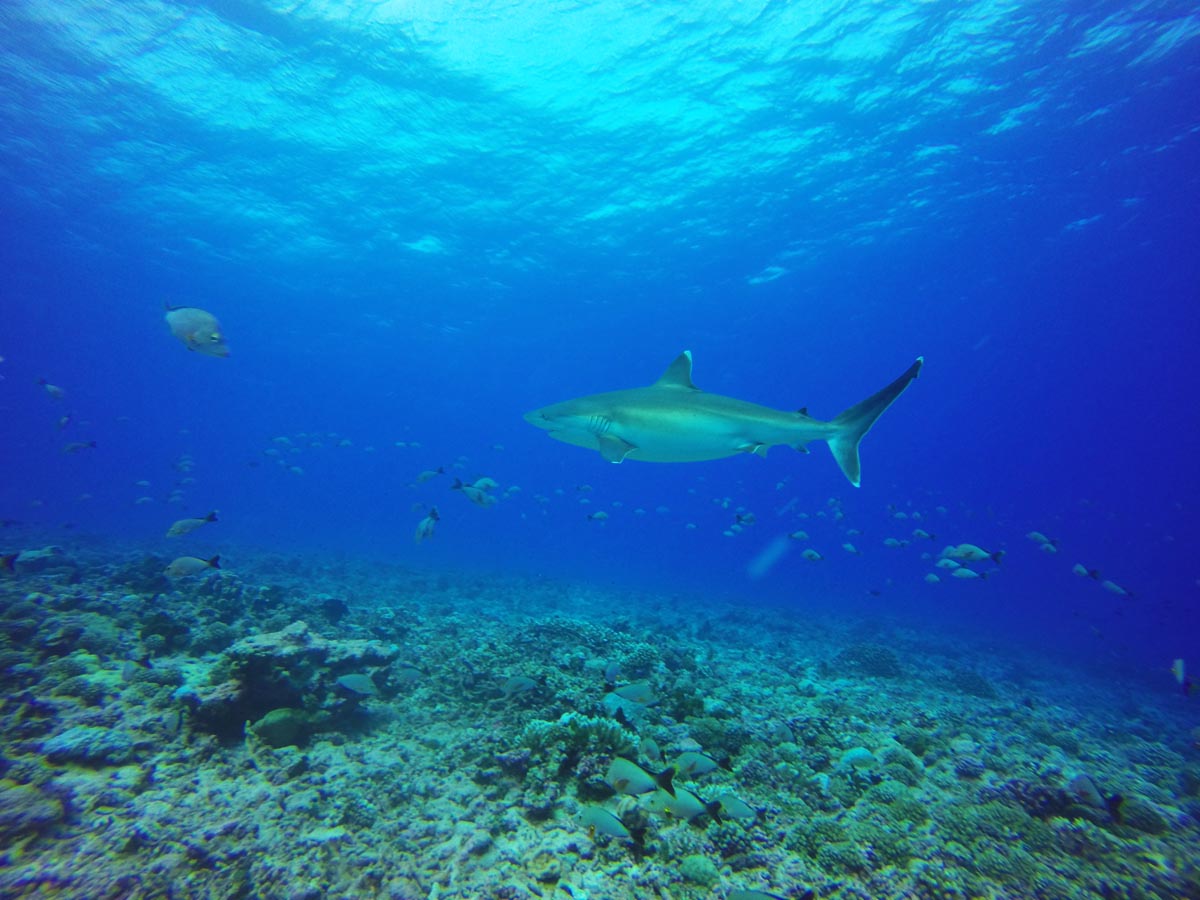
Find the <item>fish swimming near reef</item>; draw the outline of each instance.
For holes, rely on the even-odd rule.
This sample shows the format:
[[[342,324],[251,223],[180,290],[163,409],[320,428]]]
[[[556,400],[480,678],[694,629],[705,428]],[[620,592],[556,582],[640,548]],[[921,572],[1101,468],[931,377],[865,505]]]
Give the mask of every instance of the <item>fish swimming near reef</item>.
[[[172,334],[187,346],[189,350],[216,357],[229,357],[230,353],[219,323],[215,316],[204,310],[192,307],[175,307],[165,304],[166,312],[165,318]]]
[[[648,386],[586,396],[547,406],[526,414],[525,419],[557,440],[598,451],[605,460],[616,464],[628,459],[652,462],[679,462],[712,460],[749,452],[764,457],[771,446],[785,444],[805,453],[810,441],[826,440],[842,472],[855,487],[861,483],[859,443],[880,416],[918,376],[924,361],[920,357],[892,383],[829,421],[811,418],[805,408],[793,413],[699,390],[692,381],[692,352],[684,350],[657,381]]]
[[[429,512],[418,524],[414,536],[414,542],[419,543],[428,538],[433,536],[437,522],[441,519],[437,507],[435,506],[430,508]]]
[[[206,560],[197,557],[185,556],[176,559],[169,564],[164,571],[164,575],[170,578],[182,578],[202,573],[212,569],[220,569],[219,556],[214,556]]]
[[[165,536],[169,538],[176,537],[180,537],[190,533],[208,523],[216,522],[217,518],[216,511],[212,511],[205,516],[201,517],[180,519],[173,523],[167,531]]]

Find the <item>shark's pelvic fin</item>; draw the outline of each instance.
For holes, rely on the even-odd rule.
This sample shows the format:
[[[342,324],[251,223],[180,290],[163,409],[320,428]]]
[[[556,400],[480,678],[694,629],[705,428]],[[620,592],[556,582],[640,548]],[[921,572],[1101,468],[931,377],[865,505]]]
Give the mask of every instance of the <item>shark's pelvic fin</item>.
[[[699,390],[692,381],[692,356],[690,351],[685,350],[674,360],[663,375],[652,386],[659,388],[675,388],[691,390]]]
[[[830,422],[839,429],[836,434],[828,439],[828,444],[835,459],[845,475],[854,486],[860,486],[861,468],[859,453],[859,444],[878,418],[900,395],[918,375],[923,364],[923,356],[919,358],[898,378],[881,390],[843,412]]]

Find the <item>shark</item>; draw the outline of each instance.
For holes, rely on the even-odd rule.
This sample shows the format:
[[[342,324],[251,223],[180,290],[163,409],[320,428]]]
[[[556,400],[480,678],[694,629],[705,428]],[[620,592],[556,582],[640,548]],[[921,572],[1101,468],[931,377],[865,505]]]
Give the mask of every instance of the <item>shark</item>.
[[[826,422],[809,416],[807,408],[789,412],[701,390],[692,382],[693,355],[685,349],[658,380],[647,386],[589,395],[553,404],[525,414],[524,419],[559,441],[595,450],[609,463],[621,463],[627,459],[651,462],[685,462],[713,460],[747,453],[765,458],[770,447],[784,444],[806,454],[811,441],[825,441],[846,478],[857,488],[861,483],[860,442],[874,424],[919,374],[925,360],[919,356],[899,377],[875,393]]]

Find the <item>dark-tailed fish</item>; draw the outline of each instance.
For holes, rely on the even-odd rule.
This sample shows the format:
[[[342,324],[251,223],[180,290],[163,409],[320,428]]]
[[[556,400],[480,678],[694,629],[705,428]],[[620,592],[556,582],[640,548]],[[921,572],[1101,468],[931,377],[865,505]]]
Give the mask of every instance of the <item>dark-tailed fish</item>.
[[[989,559],[998,564],[1004,555],[1004,551],[997,551],[993,552],[985,550],[979,546],[968,543],[947,546],[940,555],[944,558],[966,561],[981,561]]]
[[[941,580],[937,574],[930,572],[932,573],[927,573],[924,577],[924,582],[931,584],[935,584],[940,583]]]
[[[641,740],[639,744],[639,750],[643,757],[652,762],[661,763],[663,758],[661,750],[654,738],[646,737]]]
[[[500,690],[505,697],[510,697],[532,691],[538,687],[538,681],[526,676],[517,675],[511,676],[503,681],[500,686]]]
[[[689,821],[707,813],[716,821],[721,821],[720,804],[715,801],[706,803],[694,793],[684,788],[676,788],[673,796],[662,789],[657,791],[646,801],[646,807],[653,812]]]
[[[912,532],[913,538],[933,540],[937,537],[921,528],[917,528]]]
[[[951,574],[955,578],[963,580],[983,579],[987,576],[983,573],[979,573],[965,567],[960,567],[953,570]]]
[[[860,551],[856,547],[855,545],[849,542],[845,542],[841,545],[842,549],[851,554],[856,555],[861,555]]]
[[[169,564],[163,572],[168,578],[181,578],[200,574],[212,569],[220,569],[219,556],[214,556],[206,560],[196,557],[184,556],[176,559]]]
[[[63,453],[74,454],[89,449],[94,449],[97,445],[96,441],[80,441],[68,443],[63,449]]]
[[[604,678],[606,683],[610,685],[615,684],[620,677],[621,669],[620,663],[616,661],[611,661],[606,664],[604,671]]]
[[[728,757],[718,759],[698,751],[687,751],[680,754],[676,760],[675,765],[680,775],[692,778],[714,771],[718,768],[723,768],[727,770],[732,770],[732,766]]]
[[[362,697],[370,697],[377,696],[379,691],[372,679],[366,674],[353,673],[341,676],[336,681],[337,686],[353,696]]]
[[[165,318],[172,334],[187,346],[189,350],[216,357],[229,357],[230,352],[218,321],[212,314],[204,310],[192,307],[173,307],[167,304]]]
[[[934,564],[937,568],[954,570],[958,568],[962,565],[953,559],[947,558],[941,558]]]
[[[635,796],[657,790],[673,797],[675,792],[672,782],[675,772],[672,767],[655,774],[650,773],[630,760],[618,756],[611,762],[604,779],[616,792]]]
[[[38,384],[42,386],[46,393],[55,399],[64,399],[66,391],[60,387],[48,382],[45,378],[39,379]]]
[[[439,475],[444,474],[445,471],[443,467],[438,467],[437,469],[425,470],[419,473],[415,480],[419,484],[425,483]]]
[[[1185,661],[1181,658],[1177,658],[1173,662],[1170,670],[1179,685],[1184,685],[1186,678]]]
[[[609,517],[608,513],[602,510],[601,510],[588,514],[586,518],[590,521],[597,521],[602,522],[606,521]]]
[[[496,503],[496,498],[487,493],[486,489],[478,487],[474,484],[465,483],[458,479],[456,479],[452,489],[457,490],[464,494],[470,501],[482,507],[486,507]]]
[[[585,805],[580,810],[577,816],[577,820],[589,833],[593,840],[599,835],[624,840],[632,840],[634,836],[615,814],[606,809],[597,806]]]
[[[428,538],[433,536],[436,525],[440,518],[436,505],[430,509],[428,514],[418,523],[414,536],[414,542],[419,543]]]
[[[613,688],[612,693],[624,700],[643,705],[651,705],[657,701],[652,687],[646,680],[619,686]]]
[[[798,530],[790,533],[789,538],[793,540],[800,541],[808,540],[809,536],[808,533],[802,530]]]
[[[809,561],[819,561],[823,559],[823,556],[815,550],[811,548],[806,548],[801,554],[803,558]]]
[[[727,817],[744,821],[756,821],[759,815],[758,811],[742,800],[731,793],[724,793],[717,796],[715,800],[720,806],[721,812]]]
[[[1100,572],[1096,569],[1090,569],[1080,564],[1076,563],[1072,568],[1072,572],[1078,576],[1090,578],[1094,580],[1100,580]]]
[[[1106,590],[1120,597],[1128,598],[1132,597],[1131,593],[1121,586],[1110,580],[1105,580],[1101,582],[1101,586]]]
[[[217,521],[216,511],[212,511],[204,517],[196,518],[189,518],[181,519],[172,524],[166,533],[166,537],[170,538],[183,536],[192,532],[206,524]]]

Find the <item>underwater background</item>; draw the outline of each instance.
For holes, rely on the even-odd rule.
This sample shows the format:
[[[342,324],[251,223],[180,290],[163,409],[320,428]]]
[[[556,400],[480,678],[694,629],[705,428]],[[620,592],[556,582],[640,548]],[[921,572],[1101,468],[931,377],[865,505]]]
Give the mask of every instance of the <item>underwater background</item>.
[[[529,3],[12,0],[0,9],[0,555],[3,757],[0,763],[0,897],[278,897],[1200,897],[1200,695],[1200,555],[1200,364],[1200,14],[1187,3]],[[651,384],[686,349],[700,389],[830,420],[924,357],[923,372],[862,442],[863,486],[852,487],[822,444],[698,463],[612,463],[539,433],[523,414],[572,397]],[[166,303],[216,315],[232,355],[188,352],[163,321]],[[704,806],[681,811],[662,789],[614,784],[608,767],[625,756],[651,775],[671,765]],[[943,562],[964,542],[986,549],[964,578]],[[185,579],[162,573],[181,554],[221,562]],[[678,754],[701,751],[731,768],[687,773]],[[175,520],[217,515],[182,538],[163,537]],[[753,816],[711,803],[733,791]],[[433,535],[413,537],[436,506]]]

